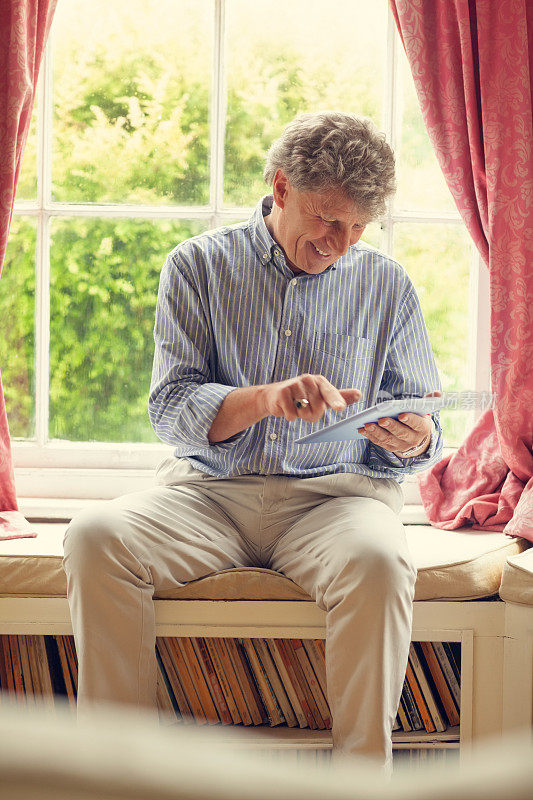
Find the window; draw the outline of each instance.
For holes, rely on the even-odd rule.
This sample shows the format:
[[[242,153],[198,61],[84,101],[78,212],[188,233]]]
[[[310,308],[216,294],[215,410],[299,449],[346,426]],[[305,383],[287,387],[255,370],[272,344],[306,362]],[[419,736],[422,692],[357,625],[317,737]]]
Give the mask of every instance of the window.
[[[420,114],[409,70],[386,1],[344,0],[271,0],[268,5],[230,0],[62,0],[57,9],[41,73],[38,97],[25,154],[0,292],[0,310],[7,334],[0,342],[0,358],[20,496],[57,494],[57,479],[50,483],[44,468],[69,469],[68,483],[60,492],[80,497],[116,494],[121,470],[129,470],[120,490],[134,490],[168,449],[158,442],[148,423],[147,403],[153,348],[152,332],[159,272],[167,252],[184,238],[218,225],[246,218],[266,188],[261,179],[265,150],[298,111],[333,108],[367,114],[386,132],[397,154],[399,191],[384,220],[367,228],[365,239],[403,262],[418,290],[445,390],[488,389],[488,319],[485,313],[487,281],[437,165]],[[463,413],[443,414],[447,446],[458,446],[473,418]]]

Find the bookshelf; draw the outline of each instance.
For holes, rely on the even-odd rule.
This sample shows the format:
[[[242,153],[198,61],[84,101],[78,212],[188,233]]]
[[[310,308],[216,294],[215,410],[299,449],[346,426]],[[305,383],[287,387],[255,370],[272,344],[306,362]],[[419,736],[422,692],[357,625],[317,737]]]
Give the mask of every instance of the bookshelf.
[[[448,726],[444,732],[396,731],[393,735],[394,755],[405,755],[407,761],[432,760],[450,756],[460,757],[467,752],[473,740],[501,731],[501,694],[503,659],[503,603],[483,602],[426,601],[414,603],[413,642],[451,642],[459,654],[461,681],[460,725]],[[155,600],[157,637],[276,638],[323,639],[325,634],[325,614],[314,603],[290,601]],[[0,597],[0,634],[72,635],[68,605],[65,598]],[[231,731],[231,737],[249,747],[296,757],[310,753],[326,756],[331,747],[330,731],[262,724],[256,727],[237,725]]]

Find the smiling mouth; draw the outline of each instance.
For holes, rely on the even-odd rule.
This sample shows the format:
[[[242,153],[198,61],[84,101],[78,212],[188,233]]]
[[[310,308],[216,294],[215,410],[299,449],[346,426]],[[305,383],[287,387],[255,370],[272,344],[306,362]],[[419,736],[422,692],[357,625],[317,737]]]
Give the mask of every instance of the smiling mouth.
[[[327,253],[320,250],[317,246],[312,243],[311,243],[316,252],[322,257],[329,257],[332,255],[329,253]]]

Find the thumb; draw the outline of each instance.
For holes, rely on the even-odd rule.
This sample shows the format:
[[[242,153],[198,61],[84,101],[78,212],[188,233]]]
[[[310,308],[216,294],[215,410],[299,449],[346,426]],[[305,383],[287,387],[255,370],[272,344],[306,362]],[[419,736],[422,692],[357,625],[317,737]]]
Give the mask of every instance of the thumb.
[[[361,398],[362,394],[360,390],[353,388],[348,389],[340,389],[339,391],[346,403],[348,405],[352,404],[356,402]]]

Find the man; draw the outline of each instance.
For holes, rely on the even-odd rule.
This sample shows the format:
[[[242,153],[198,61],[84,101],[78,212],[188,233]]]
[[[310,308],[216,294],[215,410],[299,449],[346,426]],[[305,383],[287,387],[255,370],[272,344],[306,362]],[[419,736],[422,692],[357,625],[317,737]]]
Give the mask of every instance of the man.
[[[256,565],[280,571],[305,589],[326,612],[326,672],[335,754],[361,754],[375,759],[387,772],[392,768],[391,733],[401,694],[410,639],[415,572],[398,515],[402,505],[401,482],[405,475],[427,468],[438,459],[442,440],[437,418],[407,413],[364,428],[364,439],[315,445],[295,444],[297,437],[334,420],[375,402],[379,391],[396,397],[421,396],[440,386],[420,308],[411,282],[400,265],[359,242],[366,225],[381,214],[394,186],[394,157],[387,143],[370,122],[347,114],[329,112],[296,117],[268,153],[265,175],[273,194],[262,199],[248,222],[201,235],[179,245],[169,254],[161,274],[155,328],[155,355],[149,405],[151,422],[160,439],[175,446],[175,453],[157,468],[157,487],[113,500],[78,516],[66,532],[64,562],[79,661],[79,708],[98,700],[154,707],[156,675],[153,595],[225,568]]]

